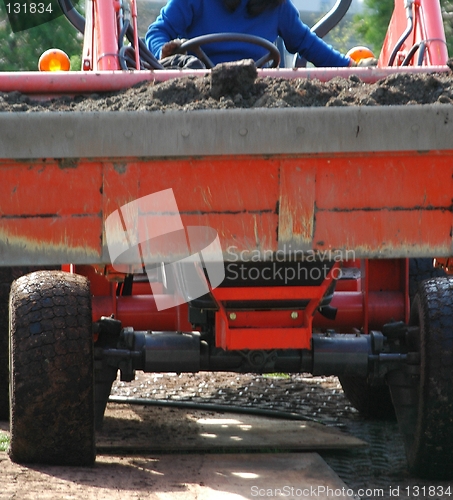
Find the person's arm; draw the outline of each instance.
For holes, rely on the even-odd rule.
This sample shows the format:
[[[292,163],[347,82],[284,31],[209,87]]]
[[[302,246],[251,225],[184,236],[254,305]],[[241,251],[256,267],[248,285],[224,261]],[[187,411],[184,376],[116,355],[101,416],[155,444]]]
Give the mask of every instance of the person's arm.
[[[303,57],[318,67],[346,67],[352,65],[352,60],[331,47],[308,28],[300,19],[299,13],[294,5],[288,0],[279,9],[279,27],[280,35],[284,41],[287,49],[290,53],[298,53]]]
[[[165,57],[172,54],[178,44],[177,39],[184,37],[188,27],[191,25],[195,14],[197,10],[197,5],[200,0],[170,0],[162,9],[155,22],[150,25],[145,36],[145,42],[152,53],[158,58]]]

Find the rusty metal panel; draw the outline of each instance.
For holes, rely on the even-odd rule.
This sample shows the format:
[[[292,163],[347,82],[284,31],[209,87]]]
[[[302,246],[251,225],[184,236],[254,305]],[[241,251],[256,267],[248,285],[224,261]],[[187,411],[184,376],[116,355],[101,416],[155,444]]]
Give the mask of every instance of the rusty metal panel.
[[[72,263],[94,263],[102,261],[102,248],[101,244],[102,222],[100,215],[48,217],[26,215],[25,217],[0,217],[0,265],[42,265]]]
[[[13,161],[0,163],[0,212],[1,216],[29,217],[38,214],[42,217],[57,217],[76,214],[83,216],[100,214],[102,209],[102,195],[103,181],[102,176],[103,166],[101,162],[82,163],[78,159],[66,160],[54,160],[39,159],[24,161]]]
[[[29,264],[44,264],[72,262],[86,263],[99,261],[101,257],[102,211],[102,164],[98,162],[84,163],[77,160],[53,160],[39,159],[23,161],[8,161],[0,163],[0,261],[2,265]]]
[[[452,250],[453,156],[445,152],[432,151],[407,153],[377,154],[362,156],[353,155],[326,159],[318,170],[316,208],[316,229],[313,240],[313,247],[321,249],[353,249],[358,256],[390,257],[450,255]]]
[[[167,160],[158,159],[148,164],[140,163],[140,177],[139,196],[144,196],[149,193],[150,185],[156,191],[172,188],[181,209],[183,205],[183,212],[190,214],[210,214],[221,213],[240,214],[245,212],[254,213],[276,213],[279,193],[279,172],[281,160],[279,157],[257,157],[234,155],[226,155],[221,157],[187,158],[182,158]]]
[[[383,208],[382,210],[365,211],[357,210],[345,212],[325,211],[317,212],[316,221],[316,229],[313,242],[313,247],[321,251],[329,250],[338,251],[344,253],[352,251],[356,257],[371,257],[375,258],[394,257],[430,257],[452,255],[452,213],[439,210],[425,210],[421,209],[405,210]]]
[[[453,156],[445,152],[434,151],[426,152],[414,152],[370,153],[363,155],[344,155],[328,156],[320,160],[317,179],[317,209],[338,211],[355,210],[408,209],[420,208],[426,210],[438,209],[449,210],[452,204],[453,184],[452,178],[453,170]]]
[[[104,226],[105,219],[122,206],[144,196],[172,188],[184,226],[208,226],[218,232],[225,260],[249,259],[254,251],[270,256],[279,249],[330,252],[354,252],[355,257],[451,256],[452,250],[453,151],[436,151],[429,154],[415,152],[379,153],[220,156],[158,159],[130,158],[78,159],[73,161],[47,160],[0,161],[0,265],[73,263],[82,264],[109,262]]]
[[[279,250],[287,254],[292,249],[310,250],[312,246],[315,219],[316,185],[316,160],[309,160],[303,158],[299,160],[290,159],[283,159],[281,163],[280,176],[279,210],[278,241]]]

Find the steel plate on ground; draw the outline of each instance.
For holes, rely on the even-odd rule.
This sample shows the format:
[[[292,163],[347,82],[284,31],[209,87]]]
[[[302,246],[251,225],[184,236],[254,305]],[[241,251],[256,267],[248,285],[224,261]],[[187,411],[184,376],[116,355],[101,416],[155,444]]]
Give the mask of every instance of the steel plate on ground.
[[[202,451],[227,451],[244,450],[251,451],[294,450],[319,450],[348,448],[366,446],[365,442],[336,429],[315,422],[286,420],[250,415],[170,408],[123,405],[109,403],[106,411],[103,431],[98,435],[97,444],[98,452],[131,451],[149,452]]]
[[[131,499],[154,500],[237,500],[259,498],[315,498],[322,500],[335,498],[340,500],[354,498],[353,493],[316,453],[266,454],[192,454],[141,456],[98,455],[95,467],[76,467],[19,465],[10,461],[5,452],[0,452],[0,479],[2,483],[0,498],[19,498],[23,500],[40,500],[60,498],[70,498],[74,500],[118,500]]]

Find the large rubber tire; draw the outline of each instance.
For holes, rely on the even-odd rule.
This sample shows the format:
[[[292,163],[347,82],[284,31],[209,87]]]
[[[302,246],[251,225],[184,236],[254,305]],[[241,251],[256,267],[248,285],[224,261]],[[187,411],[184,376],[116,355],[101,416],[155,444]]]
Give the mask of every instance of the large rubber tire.
[[[339,378],[345,394],[352,404],[365,418],[388,419],[395,419],[395,413],[389,389],[387,385],[377,386],[370,386],[365,378],[353,377],[345,377],[343,376]],[[411,304],[417,292],[419,285],[426,280],[432,278],[445,276],[445,271],[440,268],[435,268],[433,264],[433,259],[429,258],[413,258],[409,260],[409,291]]]
[[[21,463],[40,463],[62,465],[93,465],[95,457],[92,320],[91,315],[91,299],[88,281],[84,277],[57,271],[39,271],[20,278],[12,284],[10,297],[11,413],[11,439],[9,453],[12,460]]]
[[[409,293],[411,304],[416,295],[420,284],[425,280],[440,277],[445,277],[446,275],[444,269],[438,267],[434,267],[434,263],[432,258],[411,258],[409,261]]]
[[[339,379],[345,394],[351,403],[359,412],[364,417],[370,419],[378,419],[383,420],[390,419],[395,419],[395,412],[391,398],[389,389],[387,385],[374,386],[369,384],[366,378],[350,376],[340,376]]]
[[[32,268],[28,266],[20,267],[0,267],[0,420],[9,420],[9,359],[8,348],[9,326],[9,297],[11,285],[14,280],[24,275],[36,270],[36,268]]]
[[[9,373],[8,336],[8,315],[9,293],[12,280],[11,279],[10,268],[0,268],[0,420],[8,420],[9,416]]]
[[[453,479],[453,315],[453,278],[444,277],[424,281],[420,286],[411,308],[411,325],[419,327],[419,336],[413,343],[419,350],[409,353],[407,365],[402,370],[389,373],[389,382],[400,428],[403,435],[409,469],[412,474],[429,479]]]

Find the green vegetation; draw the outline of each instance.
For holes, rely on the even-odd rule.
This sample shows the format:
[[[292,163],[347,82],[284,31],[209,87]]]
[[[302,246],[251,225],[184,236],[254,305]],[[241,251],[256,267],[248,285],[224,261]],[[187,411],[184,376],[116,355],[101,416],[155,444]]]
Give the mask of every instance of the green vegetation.
[[[268,374],[263,374],[263,377],[268,378],[287,379],[291,378],[290,377],[290,375],[286,373],[270,373]]]
[[[393,11],[394,0],[364,0],[365,9],[363,14],[354,16],[354,28],[358,36],[363,40],[363,44],[369,46],[377,56],[379,54],[385,37],[390,19]]]
[[[37,70],[38,61],[41,54],[46,50],[50,48],[58,48],[64,51],[70,56],[80,55],[82,50],[82,37],[68,21],[63,16],[41,25],[14,34],[7,19],[4,2],[0,2],[0,48],[0,71],[33,71]]]
[[[441,0],[442,11],[443,13],[444,25],[449,55],[452,56],[453,54],[453,0]]]
[[[379,54],[384,40],[391,15],[393,10],[394,0],[364,0],[365,9],[363,14],[354,16],[353,23],[354,30],[359,38],[363,40],[363,44],[367,45],[373,50],[375,54]],[[448,49],[449,54],[453,54],[453,0],[440,0],[442,11]],[[404,0],[395,0],[399,2]]]
[[[9,445],[9,436],[1,431],[0,432],[0,451],[6,451]]]
[[[336,49],[343,53],[345,53],[353,47],[359,45],[364,45],[363,36],[362,36],[356,32],[355,25],[354,15],[350,14],[346,14],[339,24],[324,37],[324,41],[331,45]],[[322,15],[303,12],[301,16],[302,21],[308,26],[312,27],[319,21]]]

